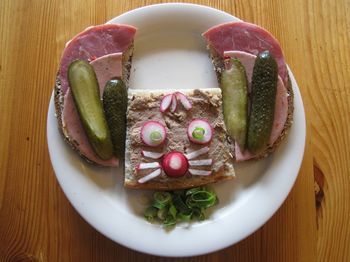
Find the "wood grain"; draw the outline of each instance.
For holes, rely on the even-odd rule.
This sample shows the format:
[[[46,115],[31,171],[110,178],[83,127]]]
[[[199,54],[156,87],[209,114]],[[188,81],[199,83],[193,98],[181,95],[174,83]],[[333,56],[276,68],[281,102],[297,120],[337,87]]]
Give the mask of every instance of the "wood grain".
[[[286,58],[299,84],[304,101],[307,118],[307,143],[302,167],[295,185],[286,201],[277,212],[261,229],[236,245],[211,254],[190,258],[163,258],[142,254],[123,247],[104,237],[87,224],[76,212],[65,197],[56,180],[49,159],[46,141],[46,117],[48,105],[60,56],[66,41],[89,25],[102,23],[128,10],[163,1],[94,0],[82,1],[34,0],[30,1],[2,0],[0,4],[0,199],[0,261],[307,261],[344,261],[350,257],[350,209],[348,193],[350,189],[350,98],[350,15],[350,2],[346,0],[323,0],[249,1],[209,0],[192,2],[214,7],[233,14],[245,20],[261,25],[273,33],[282,45]]]

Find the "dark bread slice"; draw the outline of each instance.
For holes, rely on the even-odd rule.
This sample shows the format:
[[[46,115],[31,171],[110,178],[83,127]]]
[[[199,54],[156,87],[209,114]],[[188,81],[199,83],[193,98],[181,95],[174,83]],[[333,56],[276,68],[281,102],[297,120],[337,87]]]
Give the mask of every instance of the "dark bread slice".
[[[276,141],[262,152],[249,160],[255,159],[255,160],[267,157],[270,154],[274,152],[287,135],[290,128],[293,122],[294,102],[294,94],[291,81],[288,74],[288,79],[287,86],[285,83],[285,88],[287,89],[288,99],[288,115],[282,132]],[[209,51],[210,57],[212,61],[219,85],[220,87],[221,78],[221,74],[224,69],[224,61],[222,57],[212,46],[208,45],[207,47]]]
[[[54,97],[55,109],[56,113],[55,115],[57,119],[58,125],[59,130],[65,140],[73,150],[75,150],[83,159],[92,164],[101,166],[102,165],[95,162],[83,155],[79,149],[77,142],[69,136],[63,121],[64,97],[61,87],[61,81],[59,75],[59,71],[56,76],[54,91]],[[132,59],[134,46],[133,41],[125,52],[123,52],[122,59],[122,79],[127,87],[129,81],[132,62]]]

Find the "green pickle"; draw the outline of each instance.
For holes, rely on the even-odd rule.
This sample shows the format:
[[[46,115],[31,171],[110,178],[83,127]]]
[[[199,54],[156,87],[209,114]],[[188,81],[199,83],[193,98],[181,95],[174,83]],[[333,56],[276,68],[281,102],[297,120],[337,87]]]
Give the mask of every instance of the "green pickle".
[[[114,153],[117,156],[121,158],[124,156],[125,147],[126,129],[126,122],[127,100],[127,90],[125,85],[123,81],[118,79],[112,79],[107,82],[104,90],[103,97],[103,105],[105,114],[111,135]]]
[[[99,88],[95,73],[92,66],[88,62],[81,60],[75,60],[69,65],[68,72],[68,79],[69,83],[77,110],[88,139],[88,140],[97,156],[102,159],[105,160],[112,158],[113,154],[113,149],[110,134],[104,114],[99,92]]]
[[[276,61],[268,51],[264,51],[259,54],[256,59],[253,70],[252,83],[252,87],[251,110],[248,128],[247,141],[247,147],[250,152],[255,153],[259,153],[268,147],[269,140],[271,133],[273,124],[275,107],[278,73],[278,69]]]
[[[245,69],[241,62],[237,59],[233,58],[228,62],[231,64],[231,68],[227,69],[222,72],[221,79],[221,86],[223,101],[223,111],[224,119],[226,127],[228,133],[238,144],[243,151],[246,145],[247,123],[248,106],[247,105],[248,101],[247,88],[247,79]]]

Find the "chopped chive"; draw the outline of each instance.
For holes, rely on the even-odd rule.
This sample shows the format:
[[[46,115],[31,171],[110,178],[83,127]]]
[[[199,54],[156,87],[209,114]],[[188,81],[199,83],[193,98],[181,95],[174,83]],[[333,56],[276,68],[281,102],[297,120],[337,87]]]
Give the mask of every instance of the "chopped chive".
[[[152,142],[158,142],[162,140],[162,136],[160,132],[158,131],[153,131],[152,133],[151,131],[150,138]]]
[[[197,127],[193,130],[192,135],[195,139],[202,139],[204,138],[205,130],[205,129],[201,127]]]

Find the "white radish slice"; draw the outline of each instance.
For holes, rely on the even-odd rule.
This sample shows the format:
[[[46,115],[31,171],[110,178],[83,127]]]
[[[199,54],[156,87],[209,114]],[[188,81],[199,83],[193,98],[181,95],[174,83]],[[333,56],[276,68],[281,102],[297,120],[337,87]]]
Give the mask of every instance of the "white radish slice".
[[[167,94],[169,95],[165,95],[162,99],[160,105],[160,110],[162,113],[166,111],[170,106],[172,102],[173,94]]]
[[[190,166],[208,166],[212,165],[213,160],[211,159],[202,159],[198,160],[194,160],[188,161]]]
[[[172,99],[171,103],[170,110],[172,113],[176,111],[177,105],[177,100],[175,95],[172,95]]]
[[[205,144],[210,142],[212,138],[213,134],[213,129],[209,123],[206,120],[202,119],[195,119],[190,122],[190,123],[187,129],[187,134],[191,142],[199,144]]]
[[[156,121],[146,121],[148,122],[144,123],[141,129],[141,139],[143,143],[149,146],[155,147],[161,144],[165,141],[166,137],[166,130],[164,126],[160,123]]]
[[[157,162],[152,162],[150,163],[141,163],[137,165],[136,169],[139,170],[150,169],[155,168],[159,168],[160,166],[161,165]]]
[[[142,152],[141,152],[143,156],[149,158],[153,159],[157,159],[161,158],[164,154],[164,153],[155,152],[142,150]]]
[[[161,168],[157,169],[149,174],[143,177],[138,180],[139,183],[144,183],[152,179],[153,179],[161,174],[161,169],[159,169]]]
[[[180,100],[181,103],[186,110],[190,110],[192,107],[192,105],[190,101],[187,97],[187,96],[180,92],[176,92],[176,96],[178,100]]]
[[[209,147],[205,146],[207,147],[204,147],[196,151],[194,151],[185,155],[188,160],[194,159],[195,158],[199,156],[207,153],[208,151],[209,153]]]
[[[188,170],[191,175],[207,176],[211,175],[212,171],[202,170],[190,169]]]

